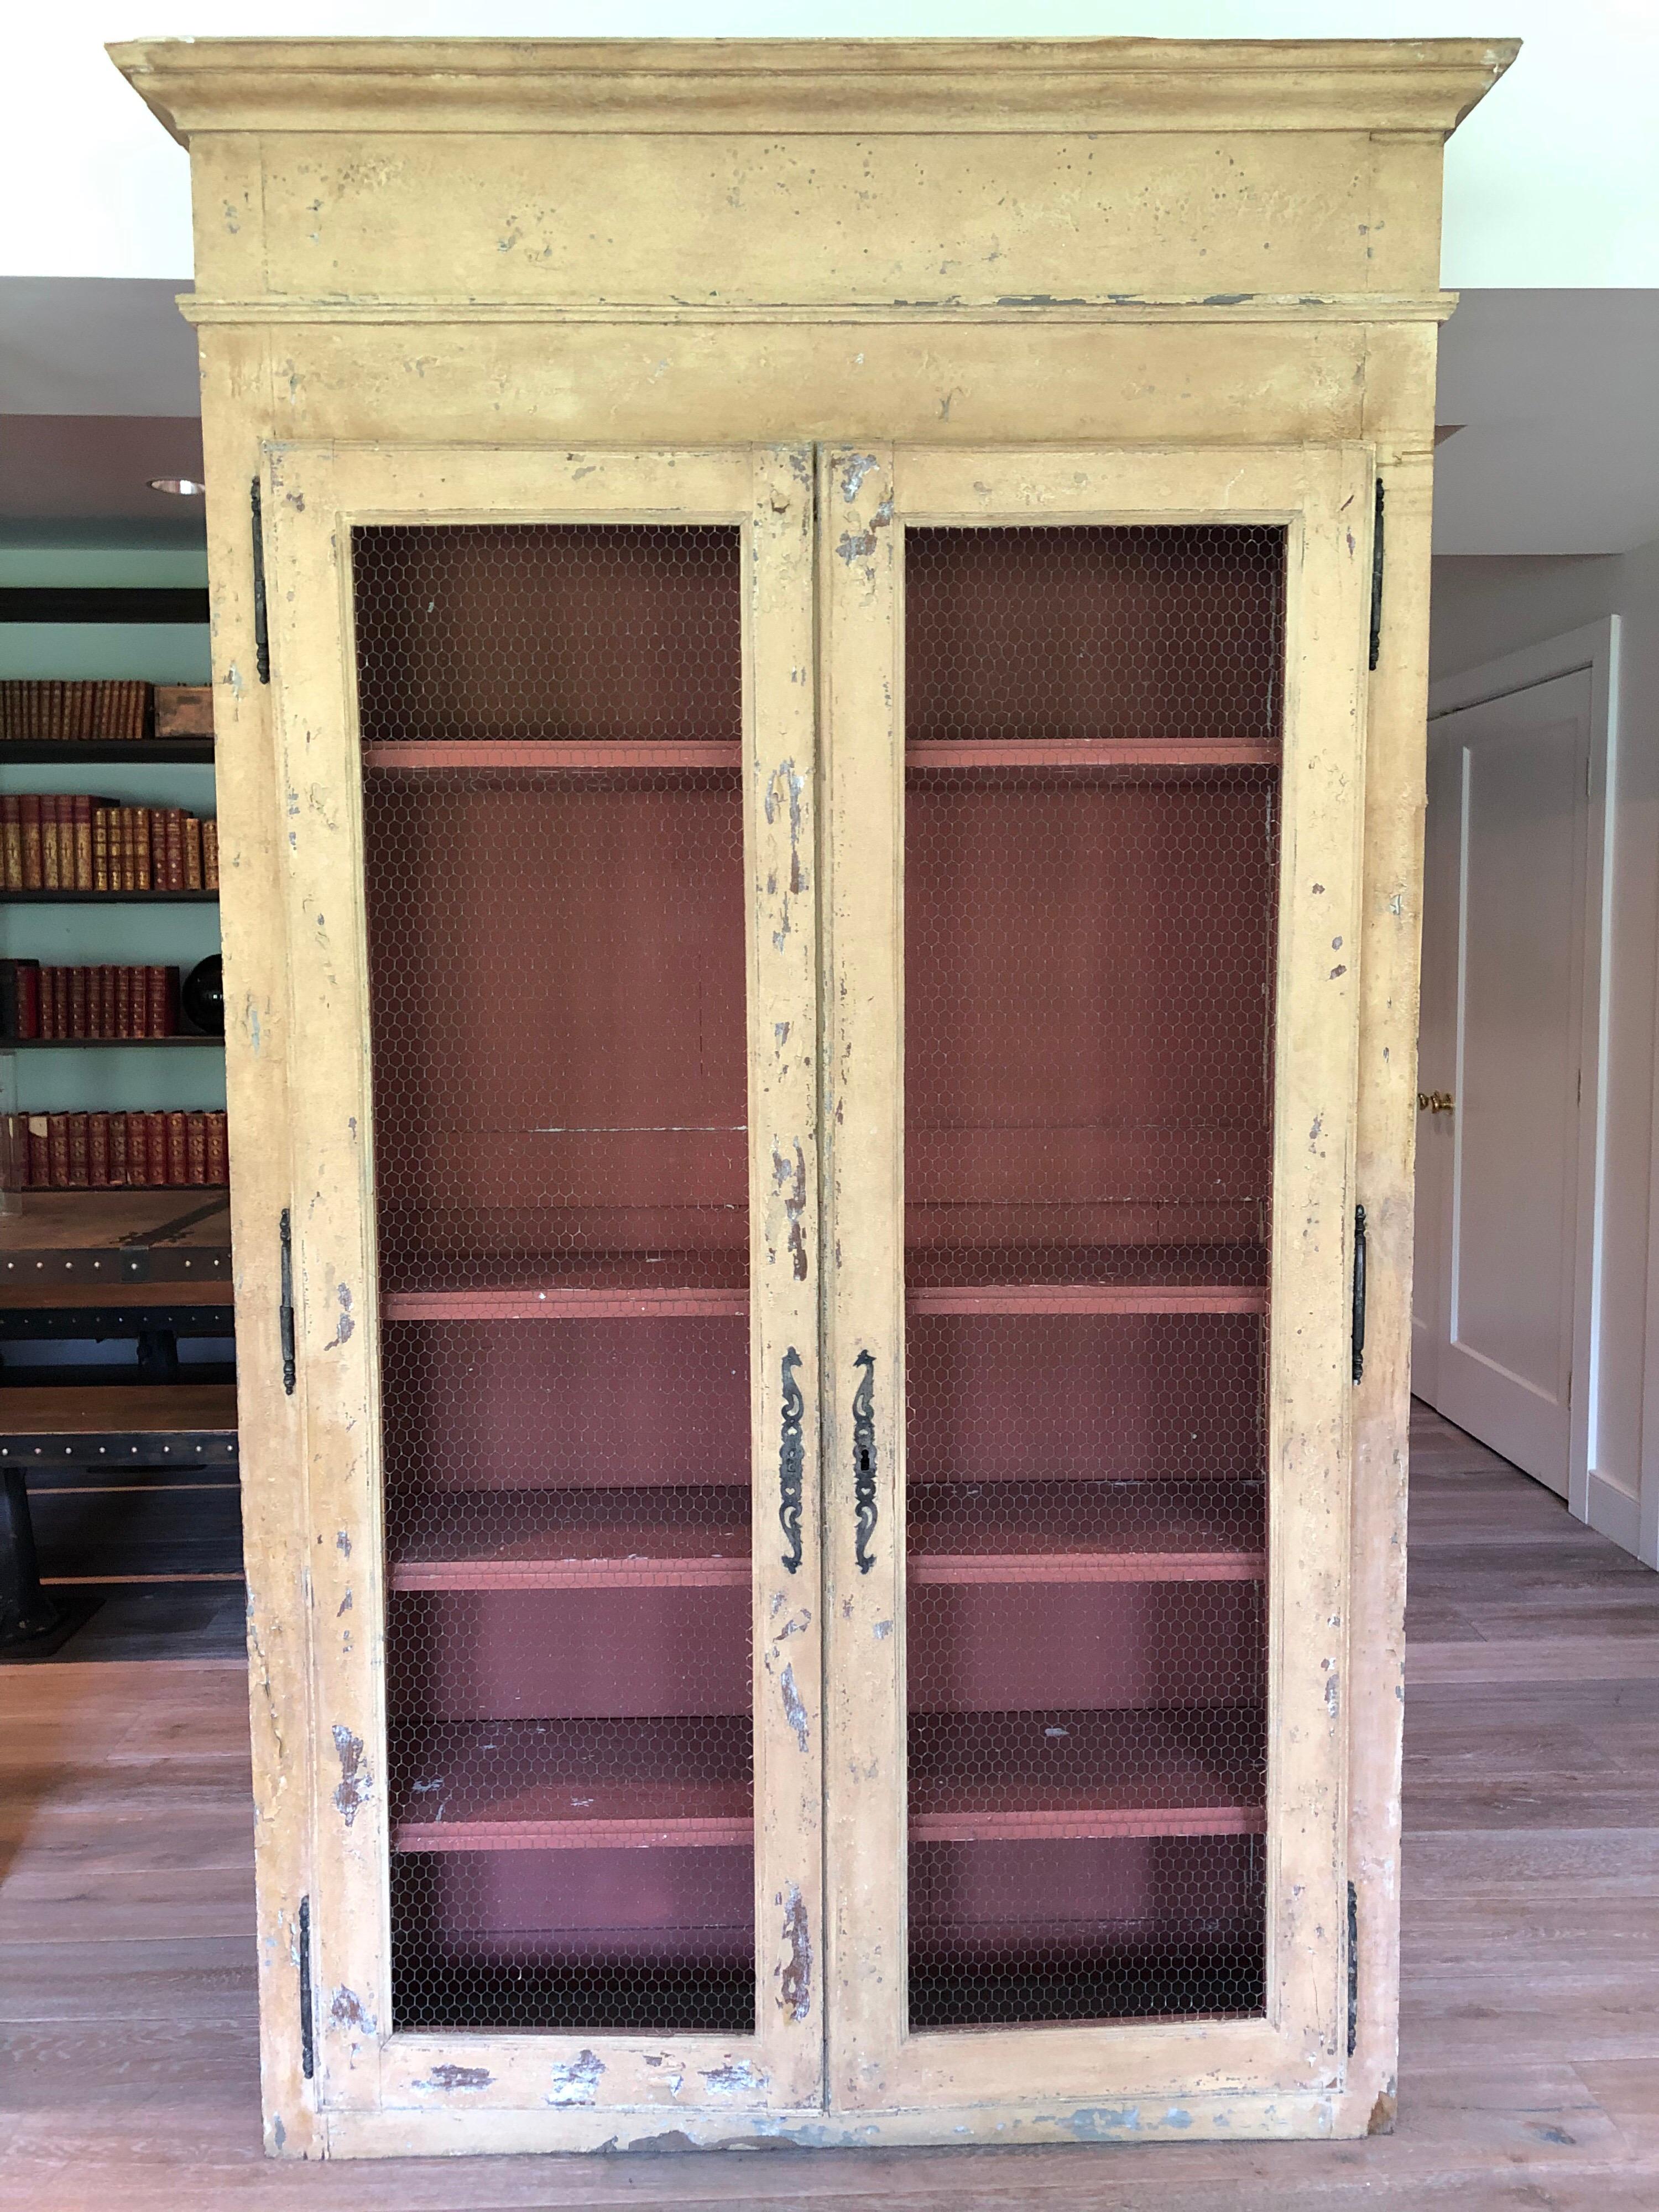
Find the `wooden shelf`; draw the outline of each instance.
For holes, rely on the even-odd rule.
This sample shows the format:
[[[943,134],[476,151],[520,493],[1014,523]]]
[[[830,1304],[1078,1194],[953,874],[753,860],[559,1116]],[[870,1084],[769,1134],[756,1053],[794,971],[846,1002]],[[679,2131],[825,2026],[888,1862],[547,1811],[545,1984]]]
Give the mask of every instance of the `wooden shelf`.
[[[169,1188],[24,1193],[20,1213],[0,1216],[0,1288],[21,1290],[33,1303],[50,1304],[59,1291],[77,1285],[95,1286],[98,1295],[125,1294],[131,1284],[202,1285],[228,1290],[230,1276],[228,1194],[223,1187],[197,1186]]]
[[[720,769],[735,770],[741,767],[741,742],[736,739],[636,742],[624,740],[480,739],[375,741],[363,746],[364,767],[377,770],[481,770],[525,769],[550,773],[613,770]]]
[[[124,740],[0,740],[0,763],[36,764],[64,762],[159,765],[212,765],[215,758],[214,738],[210,737],[127,739]]]
[[[1266,1286],[1123,1284],[1018,1284],[1015,1285],[942,1286],[907,1291],[906,1310],[913,1316],[1054,1314],[1138,1314],[1261,1313],[1267,1308]]]
[[[1266,1558],[1261,1552],[1032,1551],[1014,1553],[913,1553],[907,1565],[907,1579],[913,1585],[1128,1583],[1263,1580]]]
[[[748,1316],[750,1302],[748,1291],[664,1285],[660,1288],[614,1289],[551,1285],[545,1288],[387,1293],[381,1303],[384,1318],[395,1322],[486,1319],[498,1321],[616,1319]]]
[[[237,1443],[234,1384],[179,1383],[147,1385],[25,1386],[0,1389],[0,1463],[91,1462],[167,1457],[180,1463],[234,1462]]]
[[[719,1531],[640,1522],[621,1528],[591,1527],[526,1536],[496,1549],[467,1552],[459,1546],[434,1547],[434,1557],[399,1557],[390,1568],[390,1583],[393,1592],[590,1589],[748,1589],[752,1577],[751,1533],[745,1524]]]
[[[1172,769],[1279,765],[1280,747],[1277,741],[1222,738],[1135,738],[1075,737],[1024,739],[989,738],[926,738],[908,740],[904,751],[907,768],[981,769],[1124,768]]]
[[[436,1724],[404,1760],[411,1779],[392,1811],[392,1844],[396,1851],[718,1847],[750,1844],[753,1837],[752,1725],[747,1715],[634,1719],[463,1722]]]
[[[160,1282],[129,1285],[85,1281],[24,1283],[0,1279],[0,1314],[35,1311],[46,1307],[53,1310],[100,1312],[114,1310],[140,1312],[151,1309],[161,1310],[196,1306],[207,1310],[228,1310],[234,1304],[234,1287],[228,1278],[218,1282]]]
[[[219,890],[10,890],[0,893],[0,905],[76,905],[217,904],[221,898]]]
[[[1200,1707],[1005,1714],[915,1713],[910,1716],[908,1760],[909,1833],[914,1842],[957,1843],[1261,1833],[1265,1829],[1264,1761],[1249,1753],[1249,1738],[1261,1736],[1262,1717],[1253,1709]]]
[[[167,1036],[137,1038],[0,1038],[0,1053],[24,1051],[153,1048],[206,1048],[223,1051],[224,1037],[203,1035],[174,1034]]]
[[[392,1808],[392,1846],[398,1852],[727,1847],[751,1843],[753,1816],[747,1716],[648,1720],[465,1722],[438,1725],[406,1765],[414,1778]],[[949,1801],[928,1775],[927,1716],[912,1717],[908,1833],[915,1843],[967,1843],[1258,1834],[1265,1832],[1265,1808],[1258,1792],[1246,1791],[1204,1740],[1214,1717],[1139,1712],[984,1717],[992,1722],[1025,1721],[1049,1753],[1050,1776],[1016,1772],[1003,1782],[972,1790],[952,1766]],[[690,1729],[703,1754],[702,1775],[676,1773]],[[1042,1731],[1061,1726],[1066,1741],[1057,1749]]]

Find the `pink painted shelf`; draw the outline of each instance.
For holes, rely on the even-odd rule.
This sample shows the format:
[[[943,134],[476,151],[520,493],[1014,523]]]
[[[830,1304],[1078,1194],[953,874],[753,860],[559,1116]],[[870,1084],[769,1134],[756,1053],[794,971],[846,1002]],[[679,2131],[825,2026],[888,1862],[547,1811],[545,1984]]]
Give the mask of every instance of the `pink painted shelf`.
[[[724,739],[662,741],[469,738],[376,740],[363,746],[364,766],[375,770],[530,770],[551,773],[618,769],[738,769],[741,763],[741,741]]]
[[[1224,738],[1185,737],[1169,739],[1074,736],[1024,739],[957,738],[909,739],[905,747],[906,765],[911,768],[983,768],[1125,767],[1164,769],[1279,765],[1281,750],[1276,741]]]

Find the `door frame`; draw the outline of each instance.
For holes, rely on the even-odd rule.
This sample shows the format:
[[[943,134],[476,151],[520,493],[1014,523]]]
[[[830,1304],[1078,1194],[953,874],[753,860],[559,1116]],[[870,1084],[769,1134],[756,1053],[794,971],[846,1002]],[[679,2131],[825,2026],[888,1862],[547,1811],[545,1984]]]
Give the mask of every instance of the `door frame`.
[[[305,1622],[317,1748],[310,1795],[310,1949],[298,1962],[314,2032],[317,2102],[332,2142],[353,2146],[381,2119],[408,2126],[436,2117],[464,2136],[464,2114],[541,2113],[567,2148],[599,2147],[628,2115],[764,2133],[822,2105],[822,1711],[817,1437],[798,1410],[817,1398],[817,1160],[816,704],[812,685],[814,520],[810,451],[803,447],[629,450],[267,443],[261,452],[276,758],[283,796],[282,915],[295,1005],[309,1010],[289,1039],[288,1172],[307,1558],[295,1617]],[[743,779],[748,1043],[757,2012],[753,2035],[395,2029],[392,2012],[384,1655],[386,1612],[366,897],[349,545],[354,523],[734,523],[743,530]],[[802,1559],[790,1567],[783,1507],[798,1510]]]
[[[825,448],[821,463],[821,746],[825,765],[823,1139],[825,1250],[860,1261],[826,1267],[823,1359],[829,2092],[832,2113],[850,2123],[886,2113],[991,2110],[1012,2130],[1053,2100],[1184,2097],[1203,2089],[1294,2099],[1339,2089],[1346,2058],[1346,1684],[1352,1380],[1349,1328],[1358,1100],[1359,890],[1375,456],[1369,447],[966,448],[880,443]],[[1277,976],[1268,1574],[1267,1996],[1264,2015],[1233,2020],[908,2032],[907,2019],[902,1164],[903,528],[907,525],[1269,523],[1286,530],[1286,641]],[[859,1512],[861,1474],[875,1518]]]
[[[1578,978],[1580,1092],[1573,1261],[1573,1314],[1567,1503],[1571,1511],[1632,1551],[1637,1549],[1639,1501],[1597,1468],[1600,1331],[1605,1242],[1608,1041],[1611,1006],[1615,809],[1618,803],[1619,617],[1612,615],[1432,683],[1429,693],[1430,790],[1434,788],[1437,759],[1452,733],[1436,727],[1470,708],[1493,703],[1561,677],[1588,672],[1591,680],[1585,857]],[[1450,1066],[1456,1053],[1456,928],[1446,931],[1438,974],[1423,975],[1425,1002],[1431,989]],[[1443,1327],[1449,1273],[1452,1192],[1443,1170],[1436,1172],[1435,1345]],[[1659,1320],[1650,1309],[1648,1373],[1659,1350]],[[1432,1405],[1438,1397],[1437,1366],[1432,1391],[1419,1391]],[[1449,852],[1443,864],[1455,870],[1456,858]],[[1455,875],[1442,893],[1455,894]]]

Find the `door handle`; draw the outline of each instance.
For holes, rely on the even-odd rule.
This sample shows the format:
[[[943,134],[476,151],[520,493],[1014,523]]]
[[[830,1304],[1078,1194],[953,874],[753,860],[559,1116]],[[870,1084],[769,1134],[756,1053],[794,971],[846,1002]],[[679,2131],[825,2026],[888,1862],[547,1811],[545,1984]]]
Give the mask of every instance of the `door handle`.
[[[1452,1094],[1439,1090],[1431,1092],[1419,1091],[1417,1095],[1418,1109],[1436,1114],[1455,1111],[1455,1103]]]

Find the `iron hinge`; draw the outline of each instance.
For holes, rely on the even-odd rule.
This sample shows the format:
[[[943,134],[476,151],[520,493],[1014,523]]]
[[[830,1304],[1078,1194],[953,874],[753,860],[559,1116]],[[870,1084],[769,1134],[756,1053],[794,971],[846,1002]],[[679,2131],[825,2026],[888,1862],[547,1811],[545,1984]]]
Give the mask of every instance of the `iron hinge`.
[[[1364,1206],[1357,1205],[1354,1211],[1354,1239],[1351,1316],[1352,1382],[1358,1385],[1363,1379],[1366,1316],[1366,1263],[1367,1224]]]
[[[280,1280],[279,1336],[284,1394],[293,1395],[297,1380],[290,1212],[283,1207],[280,1218]]]
[[[258,476],[251,481],[251,501],[253,609],[256,672],[258,681],[264,685],[270,684],[270,673],[265,581],[261,485]]]
[[[1358,1999],[1358,1913],[1356,1885],[1351,1881],[1347,1886],[1347,2054],[1352,2059],[1357,2046]]]
[[[301,1899],[298,1914],[298,1952],[299,1995],[302,2076],[308,2081],[314,2076],[314,2037],[311,1960],[311,1917],[308,1895]]]
[[[1369,654],[1369,669],[1374,672],[1378,667],[1381,645],[1384,562],[1384,485],[1379,475],[1375,485]]]

